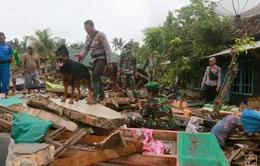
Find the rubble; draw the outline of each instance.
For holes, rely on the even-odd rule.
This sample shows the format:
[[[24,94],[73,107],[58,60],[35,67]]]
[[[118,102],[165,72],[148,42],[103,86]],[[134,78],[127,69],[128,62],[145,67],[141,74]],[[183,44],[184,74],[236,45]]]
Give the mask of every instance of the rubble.
[[[77,124],[67,119],[61,117],[55,114],[47,112],[47,111],[42,110],[29,107],[24,106],[20,104],[18,105],[14,105],[9,108],[13,109],[13,112],[21,113],[26,112],[31,116],[36,117],[42,120],[45,120],[51,122],[57,127],[64,127],[69,131],[73,131],[73,132],[77,130],[78,128]]]
[[[116,128],[122,126],[125,122],[125,121],[121,116],[121,114],[99,104],[91,105],[86,105],[85,102],[80,101],[76,103],[78,104],[71,105],[67,103],[63,103],[58,99],[49,99],[45,97],[41,96],[32,96],[28,102],[27,101],[27,105],[34,108],[38,108],[43,109],[56,114],[60,116],[63,116],[73,120],[76,120],[85,124],[107,129],[111,129]],[[98,111],[102,109],[102,112]]]
[[[55,149],[54,146],[48,144],[44,144],[40,143],[42,144],[18,144],[14,146],[13,153],[18,157],[20,157],[28,159],[32,161],[36,161],[37,163],[37,165],[45,165],[54,159],[54,153]]]
[[[161,154],[146,154],[144,150],[146,136],[142,134],[134,140],[133,132],[139,132],[141,129],[132,128],[131,120],[135,117],[141,116],[138,105],[145,106],[147,95],[144,90],[139,90],[139,94],[138,99],[134,99],[129,92],[129,97],[122,97],[118,84],[111,82],[112,91],[106,91],[110,95],[98,104],[92,105],[87,105],[85,99],[88,94],[84,92],[81,95],[81,100],[72,105],[59,101],[64,92],[62,88],[45,88],[46,95],[31,95],[27,97],[19,96],[10,97],[8,103],[4,102],[4,106],[0,106],[0,125],[1,131],[8,132],[12,131],[12,113],[23,113],[27,112],[30,116],[54,123],[46,133],[41,144],[21,144],[13,145],[12,150],[7,157],[7,162],[11,165],[44,165],[48,164],[53,166],[60,165],[97,165],[101,164],[122,165],[174,165],[178,164],[180,152],[177,147],[180,140],[178,140],[179,131],[183,131],[187,126],[189,121],[196,118],[195,130],[186,130],[198,133],[210,131],[213,126],[226,115],[233,114],[237,116],[241,116],[245,108],[251,110],[256,109],[258,99],[250,99],[247,105],[241,103],[239,108],[227,105],[223,111],[219,114],[217,120],[212,120],[209,116],[211,113],[212,108],[201,108],[200,105],[204,106],[204,101],[200,101],[198,97],[186,96],[187,100],[175,100],[171,101],[173,116],[176,122],[176,131],[156,130],[152,130],[152,136],[154,140],[159,141],[163,144],[164,150]],[[250,146],[246,148],[227,148],[239,142],[255,142],[260,141],[258,137],[254,135],[250,137],[246,136],[242,137],[233,131],[227,140],[226,148],[230,151],[223,150],[229,163],[237,163],[244,159],[243,156],[252,153],[260,152],[258,146]],[[29,153],[29,149],[37,149],[38,146],[43,147],[41,150],[35,150]],[[243,127],[240,122],[239,129],[243,132]],[[27,150],[22,152],[19,148]],[[123,128],[123,125],[131,128]],[[113,92],[116,88],[118,92]]]

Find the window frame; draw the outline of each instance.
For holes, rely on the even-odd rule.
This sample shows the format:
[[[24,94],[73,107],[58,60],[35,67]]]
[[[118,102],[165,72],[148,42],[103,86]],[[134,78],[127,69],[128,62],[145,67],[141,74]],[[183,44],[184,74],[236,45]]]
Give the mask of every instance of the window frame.
[[[238,84],[236,83],[235,85],[240,87],[237,88],[239,88],[239,92],[232,92],[232,88],[234,85],[234,82],[236,78],[233,81],[231,85],[230,92],[232,94],[244,95],[249,96],[253,96],[254,82],[253,84],[254,80],[254,74],[253,70],[254,68],[254,64],[252,59],[249,59],[245,60],[240,60],[239,63],[239,71],[237,76],[235,77],[239,76]],[[243,72],[248,70],[252,70],[251,71],[252,82],[251,85],[246,84],[243,84],[243,81],[246,82],[244,81],[245,75],[243,75]],[[243,87],[248,87],[248,86],[250,87],[251,86],[251,93],[243,93]],[[244,63],[247,62],[251,62],[251,68],[244,69]],[[242,65],[243,67],[241,68]],[[246,76],[249,77],[251,76]]]

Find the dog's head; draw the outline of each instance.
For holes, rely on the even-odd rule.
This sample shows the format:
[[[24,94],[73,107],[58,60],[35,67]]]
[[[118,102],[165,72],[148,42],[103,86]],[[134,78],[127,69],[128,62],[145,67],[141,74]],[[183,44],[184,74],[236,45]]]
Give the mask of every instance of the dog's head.
[[[69,58],[69,53],[65,45],[61,45],[55,53],[56,55],[56,62],[59,67],[61,67],[65,65],[67,62],[68,64]]]

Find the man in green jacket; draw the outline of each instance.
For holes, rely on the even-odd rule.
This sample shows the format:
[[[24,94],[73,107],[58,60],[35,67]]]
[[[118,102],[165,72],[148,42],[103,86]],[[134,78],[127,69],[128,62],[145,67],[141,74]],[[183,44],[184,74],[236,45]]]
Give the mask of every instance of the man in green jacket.
[[[11,75],[11,79],[13,86],[13,90],[11,91],[15,92],[16,90],[16,81],[17,77],[20,73],[20,69],[21,63],[19,55],[16,49],[13,47],[14,57],[14,64],[15,68],[16,69],[12,70],[12,66],[10,63],[10,68],[12,72]],[[7,42],[13,46],[13,44],[11,40],[10,42]]]

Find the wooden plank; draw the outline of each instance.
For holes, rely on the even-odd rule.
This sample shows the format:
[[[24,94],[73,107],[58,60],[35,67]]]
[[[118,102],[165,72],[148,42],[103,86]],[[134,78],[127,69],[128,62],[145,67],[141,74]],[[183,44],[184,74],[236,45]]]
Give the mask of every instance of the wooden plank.
[[[177,131],[161,130],[153,130],[153,138],[157,140],[174,141],[178,140],[177,139],[177,133],[178,133]],[[121,132],[123,137],[131,137],[132,139],[133,135],[133,131],[136,130],[140,130],[142,129],[134,128],[121,128],[119,129]]]
[[[124,165],[139,166],[151,166],[149,165],[158,166],[176,166],[177,164],[177,156],[173,155],[159,155],[147,156],[139,154],[135,154],[131,155],[115,159],[107,161],[107,163],[120,164]]]
[[[231,163],[234,159],[242,150],[242,148],[238,149],[228,160],[228,163],[231,164]]]
[[[81,143],[96,147],[97,148],[103,149],[106,148],[110,148],[123,147],[125,146],[125,142],[124,139],[123,139],[120,131],[116,131],[107,136],[101,136],[89,135],[88,133],[83,136],[83,137],[76,142]],[[59,136],[54,139],[57,140],[63,140],[71,138],[73,135],[73,133],[69,132],[64,132]]]
[[[66,127],[65,129],[65,127],[61,127],[56,130],[48,134],[47,134],[46,138],[51,139],[53,139],[65,132]]]
[[[58,159],[54,161],[49,165],[54,166],[79,166],[83,166],[90,165],[106,161],[124,156],[125,156],[136,153],[141,153],[143,148],[142,143],[140,142],[127,142],[125,147],[118,148],[112,149],[97,150],[93,151],[87,151],[89,150],[84,151],[79,149],[70,149],[62,155],[64,156],[69,153],[74,155],[70,157],[62,158]]]
[[[74,144],[86,134],[88,132],[84,129],[80,129],[79,131],[64,143],[63,146],[60,147],[56,150],[54,155],[56,156],[60,153],[61,153],[65,152],[68,148]]]
[[[3,129],[11,130],[12,128],[12,124],[5,120],[1,118],[0,119],[0,128],[5,128]]]

